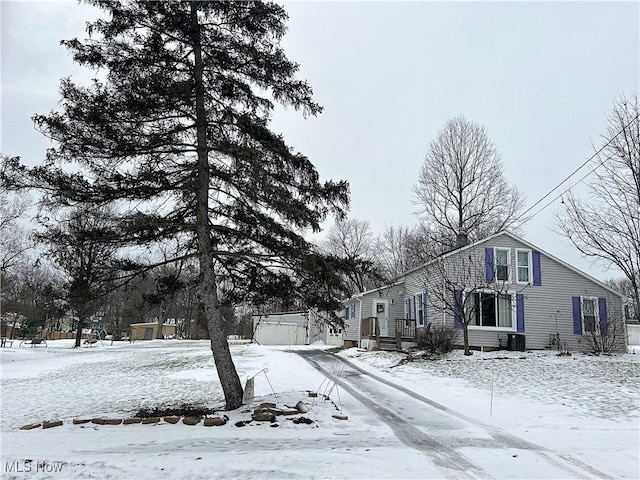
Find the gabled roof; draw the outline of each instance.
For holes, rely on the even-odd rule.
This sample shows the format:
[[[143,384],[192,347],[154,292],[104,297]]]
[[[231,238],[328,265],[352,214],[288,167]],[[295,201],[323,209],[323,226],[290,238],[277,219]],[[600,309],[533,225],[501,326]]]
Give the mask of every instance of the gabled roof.
[[[381,290],[391,288],[398,285],[403,284],[404,284],[404,280],[400,280],[389,284],[382,286],[363,292],[358,293],[348,298],[343,300],[343,302],[346,302],[350,300],[355,299],[362,297],[371,293],[377,292]]]
[[[309,310],[300,310],[296,311],[291,311],[273,312],[254,314],[252,314],[252,317],[264,317],[275,316],[296,315],[305,314],[309,313]]]
[[[621,294],[594,277],[551,254],[541,249],[527,241],[508,231],[502,231],[490,236],[467,245],[450,251],[443,254],[431,261],[426,263],[419,267],[414,268],[397,277],[396,280],[403,278],[412,273],[434,264],[442,259],[449,257],[490,242],[494,239],[504,235],[523,244],[532,250],[536,250],[544,255],[569,269],[575,273],[593,282],[617,296],[621,298],[626,298]]]

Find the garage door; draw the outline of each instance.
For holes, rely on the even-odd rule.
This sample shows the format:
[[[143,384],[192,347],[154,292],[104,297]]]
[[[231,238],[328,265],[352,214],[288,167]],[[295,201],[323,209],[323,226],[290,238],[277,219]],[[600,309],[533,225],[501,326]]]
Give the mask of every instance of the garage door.
[[[304,345],[306,340],[306,328],[302,325],[287,323],[271,323],[262,321],[257,325],[254,337],[257,342],[263,345]]]

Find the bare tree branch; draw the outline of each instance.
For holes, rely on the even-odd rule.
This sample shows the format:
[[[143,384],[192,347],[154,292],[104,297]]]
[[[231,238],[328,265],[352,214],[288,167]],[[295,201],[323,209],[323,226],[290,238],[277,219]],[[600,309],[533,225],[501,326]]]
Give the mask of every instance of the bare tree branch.
[[[557,228],[582,254],[619,268],[631,284],[631,293],[636,311],[640,311],[640,98],[636,93],[631,99],[617,99],[607,117],[607,126],[602,138],[607,144],[598,154],[593,161],[600,164],[589,184],[589,198],[583,200],[570,191],[565,201],[566,209],[557,217]]]

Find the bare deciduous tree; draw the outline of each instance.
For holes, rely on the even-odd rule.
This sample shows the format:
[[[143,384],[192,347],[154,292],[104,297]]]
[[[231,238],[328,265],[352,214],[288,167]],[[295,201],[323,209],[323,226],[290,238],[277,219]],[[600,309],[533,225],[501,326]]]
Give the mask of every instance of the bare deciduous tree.
[[[31,200],[25,192],[12,193],[7,191],[3,186],[0,186],[0,271],[5,272],[17,263],[24,256],[23,254],[33,247],[33,243],[29,237],[28,232],[19,223],[20,218],[24,217],[31,205]]]
[[[374,260],[381,273],[387,280],[391,280],[410,270],[426,263],[441,253],[439,244],[435,242],[430,232],[421,226],[414,227],[392,226],[387,226],[376,242]]]
[[[516,188],[508,184],[504,177],[502,161],[496,148],[483,127],[467,120],[463,117],[456,117],[449,120],[429,146],[424,163],[421,169],[418,184],[414,186],[415,202],[420,208],[420,213],[429,230],[455,238],[459,232],[464,232],[474,241],[506,229],[516,230],[526,221],[519,215],[524,205],[524,199]]]
[[[633,98],[617,100],[608,115],[606,131],[602,137],[606,144],[596,155],[594,160],[598,165],[589,184],[589,198],[582,199],[572,192],[568,193],[565,201],[566,209],[559,214],[557,224],[561,233],[568,238],[583,255],[602,261],[606,264],[613,265],[620,269],[631,284],[631,295],[635,304],[635,311],[640,311],[640,99],[637,93]]]
[[[348,282],[353,293],[361,292],[373,287],[375,283],[375,278],[366,266],[373,262],[374,252],[374,241],[368,221],[351,218],[346,218],[342,220],[337,220],[328,232],[327,236],[321,246],[324,251],[339,258],[343,259],[354,266],[359,265],[363,268],[356,268],[346,273]]]

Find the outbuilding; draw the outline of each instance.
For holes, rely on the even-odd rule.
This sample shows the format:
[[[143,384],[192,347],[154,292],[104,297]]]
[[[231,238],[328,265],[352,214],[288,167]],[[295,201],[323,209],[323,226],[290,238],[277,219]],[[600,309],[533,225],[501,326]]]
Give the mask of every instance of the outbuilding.
[[[150,322],[148,323],[139,323],[131,324],[131,335],[130,337],[132,341],[139,340],[151,340],[157,338],[158,326],[158,322]],[[163,323],[162,331],[164,338],[175,336],[176,332],[176,324]]]
[[[342,345],[342,330],[329,325],[313,310],[305,311],[279,312],[253,315],[253,340],[257,343],[264,345],[308,345],[319,341],[327,345]]]

